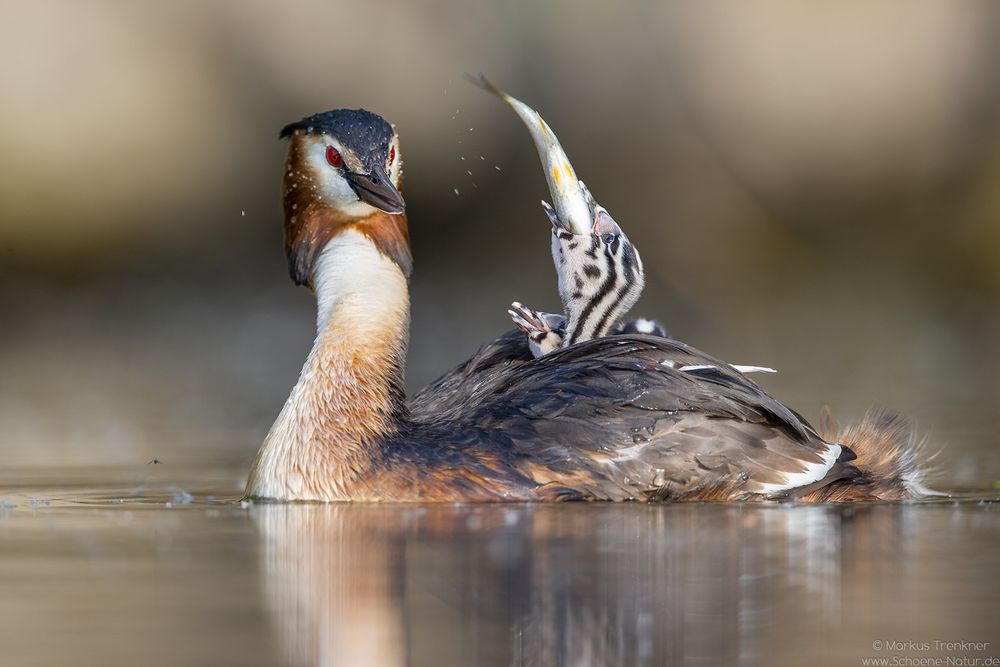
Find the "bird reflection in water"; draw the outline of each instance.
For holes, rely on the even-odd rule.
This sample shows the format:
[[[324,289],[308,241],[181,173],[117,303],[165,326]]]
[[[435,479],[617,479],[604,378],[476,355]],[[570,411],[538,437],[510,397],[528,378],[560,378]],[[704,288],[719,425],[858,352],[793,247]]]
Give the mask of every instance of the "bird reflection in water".
[[[709,664],[783,663],[774,647],[789,651],[805,638],[789,637],[789,629],[801,629],[805,634],[845,623],[843,597],[860,594],[843,583],[863,560],[865,579],[881,577],[894,568],[895,554],[878,554],[879,548],[902,549],[900,508],[849,507],[623,506],[454,506],[262,505],[252,511],[263,543],[262,586],[289,665],[505,664],[516,665],[664,664],[684,660],[705,660]]]

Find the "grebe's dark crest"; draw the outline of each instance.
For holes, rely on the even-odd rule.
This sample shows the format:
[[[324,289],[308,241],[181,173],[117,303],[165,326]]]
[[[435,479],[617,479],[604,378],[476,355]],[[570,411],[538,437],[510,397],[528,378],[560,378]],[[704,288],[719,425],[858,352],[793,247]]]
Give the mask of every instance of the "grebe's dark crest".
[[[341,111],[322,114],[328,124],[295,123],[287,132],[290,143],[283,190],[287,250],[294,279],[312,287],[318,301],[317,336],[297,382],[256,457],[247,484],[248,497],[320,501],[513,501],[567,499],[634,500],[720,500],[799,497],[809,500],[918,497],[922,489],[908,431],[892,421],[870,420],[834,440],[821,438],[806,421],[733,368],[677,341],[644,334],[595,338],[534,359],[521,331],[510,331],[407,402],[401,389],[409,322],[408,276],[411,263],[400,181],[400,151],[396,134],[372,150],[339,133]]]

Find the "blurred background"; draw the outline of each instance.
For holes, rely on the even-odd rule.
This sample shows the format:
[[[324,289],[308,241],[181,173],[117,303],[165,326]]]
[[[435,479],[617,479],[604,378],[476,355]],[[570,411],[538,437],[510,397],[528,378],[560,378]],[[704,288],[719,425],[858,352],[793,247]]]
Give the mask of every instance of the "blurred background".
[[[314,332],[312,296],[289,281],[281,245],[278,183],[285,147],[276,137],[281,125],[323,109],[364,106],[389,118],[401,132],[409,217],[416,261],[408,384],[415,391],[509,327],[505,307],[513,300],[558,310],[546,219],[538,205],[546,186],[530,137],[508,108],[463,81],[462,73],[481,71],[541,112],[558,134],[577,170],[642,251],[649,282],[636,312],[661,319],[675,336],[732,362],[769,365],[780,373],[759,380],[775,395],[815,420],[825,406],[844,422],[877,405],[910,415],[936,451],[943,486],[991,486],[999,477],[1000,343],[1000,6],[993,2],[769,1],[748,3],[458,2],[64,2],[4,2],[0,41],[0,457],[4,466],[136,464],[155,458],[171,463],[246,468],[296,378]]]

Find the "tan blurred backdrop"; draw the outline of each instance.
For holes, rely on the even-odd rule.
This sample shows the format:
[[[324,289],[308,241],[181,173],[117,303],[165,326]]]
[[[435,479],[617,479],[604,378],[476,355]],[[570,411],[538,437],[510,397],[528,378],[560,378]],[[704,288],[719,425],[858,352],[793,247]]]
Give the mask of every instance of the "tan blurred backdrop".
[[[389,118],[401,132],[411,230],[417,262],[412,288],[414,321],[407,383],[415,390],[509,326],[504,307],[513,299],[553,309],[558,305],[548,253],[548,224],[538,205],[545,184],[530,141],[510,110],[462,81],[462,73],[481,70],[546,115],[583,178],[640,247],[650,275],[638,312],[662,319],[674,335],[733,362],[770,365],[781,372],[762,381],[773,393],[814,419],[825,405],[847,421],[874,404],[907,413],[929,437],[947,485],[992,485],[1000,476],[996,431],[1000,405],[1000,67],[1000,6],[992,2],[904,1],[617,3],[589,2],[89,2],[3,2],[0,41],[0,452],[4,465],[113,465],[157,458],[172,464],[246,465],[293,383],[314,332],[311,296],[288,281],[281,249],[277,186],[284,147],[276,138],[282,123],[328,108],[364,106]]]

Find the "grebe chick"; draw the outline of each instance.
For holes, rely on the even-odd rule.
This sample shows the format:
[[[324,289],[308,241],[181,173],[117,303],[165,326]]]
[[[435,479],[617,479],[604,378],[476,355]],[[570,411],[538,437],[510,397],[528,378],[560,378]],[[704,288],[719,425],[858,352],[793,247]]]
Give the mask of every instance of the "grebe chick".
[[[518,302],[513,302],[508,312],[517,327],[526,334],[532,354],[536,358],[561,348],[566,335],[566,316],[534,310]],[[669,337],[666,328],[657,321],[644,318],[636,318],[618,325],[612,334],[644,334],[662,337]]]
[[[542,201],[543,206],[552,224],[552,253],[557,275],[560,295],[566,315],[543,313],[514,301],[508,312],[516,326],[526,334],[530,350],[535,358],[570,345],[608,335],[642,334],[668,337],[665,327],[658,322],[643,318],[622,322],[621,318],[629,311],[640,295],[644,285],[644,269],[637,250],[603,207],[597,204],[581,180],[579,184],[592,213],[593,227],[590,234],[578,235],[572,234],[553,208]],[[763,366],[727,364],[740,373],[766,372],[773,373],[774,369]],[[707,368],[702,364],[680,366],[679,370],[686,372]]]
[[[531,309],[516,301],[511,304],[508,313],[515,324],[527,337],[527,341],[533,357],[537,358],[563,347],[565,337],[566,317],[561,314],[548,313]]]
[[[671,337],[669,332],[663,324],[656,320],[640,317],[625,321],[618,329],[616,333],[621,334],[645,334],[667,338]]]
[[[558,279],[558,288],[565,314],[562,319],[548,314],[542,315],[515,302],[508,311],[517,326],[527,334],[532,351],[536,356],[559,348],[606,335],[617,330],[620,320],[632,307],[641,294],[644,284],[644,270],[638,252],[604,207],[597,204],[581,181],[579,185],[585,195],[593,224],[586,234],[574,234],[552,207],[543,201],[542,205],[552,224],[552,255]]]
[[[540,158],[554,206],[541,201],[552,227],[551,248],[558,279],[559,291],[565,314],[565,322],[560,328],[558,318],[540,314],[517,303],[508,311],[517,326],[527,333],[532,352],[536,357],[549,351],[606,335],[618,329],[621,319],[631,308],[641,294],[645,278],[641,259],[638,252],[605,208],[597,203],[584,183],[579,179],[555,134],[537,111],[493,85],[481,73],[470,81],[499,97],[511,107],[528,129]]]
[[[565,316],[533,310],[515,301],[508,312],[519,329],[527,335],[529,347],[533,356],[537,358],[563,347],[566,320]],[[612,335],[625,335],[640,334],[657,336],[666,338],[670,337],[664,326],[654,320],[643,318],[635,318],[618,326]],[[727,364],[729,368],[744,374],[761,372],[766,373],[776,373],[773,368],[753,365]],[[681,372],[701,371],[714,367],[701,364],[677,366]]]
[[[412,265],[400,178],[400,152],[397,133],[384,119],[367,111],[341,110],[316,115],[285,127],[281,134],[290,140],[284,178],[285,247],[293,279],[312,288],[318,301],[317,334],[298,380],[253,462],[246,488],[247,497],[294,501],[427,501],[460,502],[552,500],[740,500],[802,497],[806,500],[908,498],[920,495],[919,472],[907,432],[895,421],[869,420],[834,441],[823,440],[807,422],[734,369],[678,341],[640,334],[591,339],[534,360],[520,330],[503,336],[407,402],[402,386],[409,325],[408,278]]]

